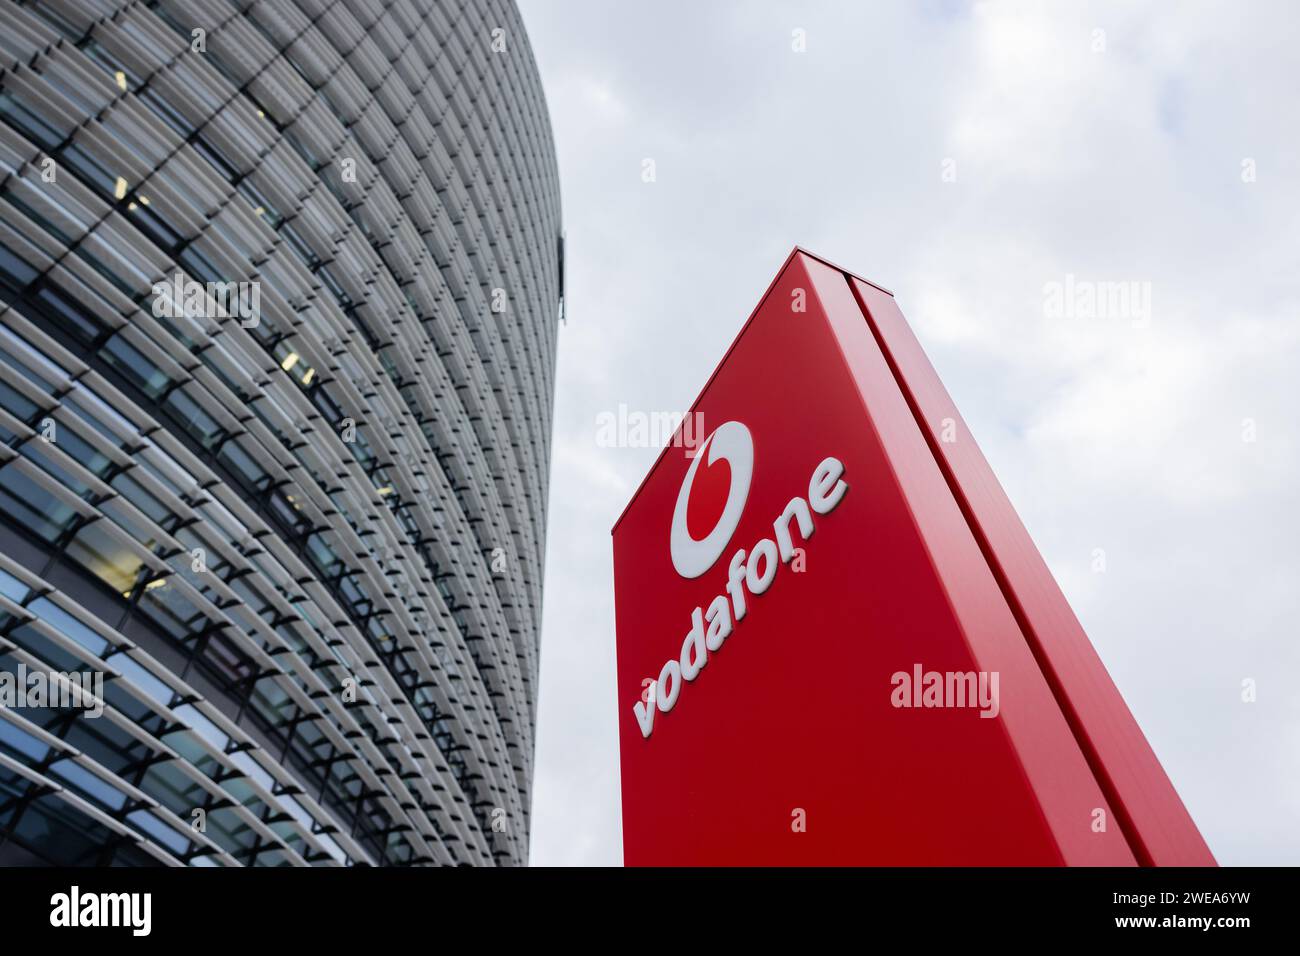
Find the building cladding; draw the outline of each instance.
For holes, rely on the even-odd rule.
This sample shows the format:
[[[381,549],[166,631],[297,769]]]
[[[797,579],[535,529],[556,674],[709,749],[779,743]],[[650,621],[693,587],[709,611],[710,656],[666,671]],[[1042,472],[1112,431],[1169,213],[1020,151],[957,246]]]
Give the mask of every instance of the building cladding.
[[[527,855],[556,332],[563,290],[558,180],[546,106],[519,13],[507,0],[0,0],[0,675],[102,674],[102,712],[34,698],[0,707],[0,864],[368,865],[525,863]]]

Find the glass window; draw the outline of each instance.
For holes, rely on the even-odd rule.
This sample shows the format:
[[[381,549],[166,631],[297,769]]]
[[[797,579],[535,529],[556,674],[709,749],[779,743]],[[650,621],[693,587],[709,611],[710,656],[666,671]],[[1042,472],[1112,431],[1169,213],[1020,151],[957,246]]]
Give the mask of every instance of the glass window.
[[[75,388],[65,399],[65,405],[70,407],[116,447],[125,448],[123,440],[104,423],[109,423],[126,434],[136,434],[140,430],[135,424],[124,417],[96,394],[81,383],[77,383]]]
[[[76,511],[44,488],[39,483],[18,467],[16,461],[0,468],[0,510],[7,512],[18,526],[26,528],[52,544],[72,523],[78,516]]]
[[[264,490],[271,482],[270,476],[237,441],[228,441],[222,448],[218,457],[229,467],[243,478],[249,486],[260,492]]]
[[[67,554],[122,596],[131,597],[144,563],[125,543],[122,539],[108,531],[105,521],[101,519],[88,524],[77,533],[67,546]]]
[[[146,810],[138,810],[127,815],[126,820],[130,823],[178,856],[184,856],[190,848],[190,842],[188,837],[178,832],[152,811]]]
[[[172,580],[164,579],[159,585],[146,589],[139,601],[138,610],[157,628],[177,641],[187,646],[209,626],[209,619]]]
[[[99,451],[65,424],[59,423],[57,434],[57,443],[62,450],[81,464],[84,468],[102,479],[114,465],[113,461]]]
[[[68,371],[50,359],[43,353],[2,325],[0,325],[0,340],[4,343],[0,350],[0,358],[47,391],[54,392],[56,386],[62,387],[62,382],[70,376]],[[0,257],[5,253],[0,250]]]
[[[103,848],[114,840],[117,834],[54,794],[50,794],[34,800],[14,824],[11,839],[46,860],[58,862],[66,866],[84,866],[97,864],[104,853]]]
[[[107,168],[81,144],[75,142],[63,147],[60,156],[61,164],[73,170],[79,178],[106,199],[114,196],[118,181],[118,176]]]
[[[223,752],[230,744],[230,738],[199,710],[193,704],[186,704],[174,711],[177,717],[189,725],[195,732],[199,734],[215,749],[219,752]]]
[[[187,822],[191,822],[193,808],[207,806],[213,799],[211,793],[199,782],[186,772],[182,761],[170,760],[151,766],[138,785],[141,789]]]
[[[119,680],[110,679],[104,684],[103,694],[106,704],[138,725],[144,725],[154,717],[154,710],[149,704],[141,700]]]
[[[66,124],[64,128],[58,128],[51,124],[57,118],[53,116],[42,117],[17,100],[12,93],[0,93],[0,118],[48,152],[54,150],[72,131],[70,125]]]
[[[287,691],[280,685],[278,677],[270,676],[257,681],[250,698],[251,706],[276,729],[282,728],[299,714],[299,709]]]
[[[52,669],[58,671],[76,672],[89,667],[85,663],[56,643],[33,624],[29,623],[12,630],[9,635],[12,642],[36,657]]]
[[[123,491],[126,501],[116,498],[103,501],[100,505],[100,510],[127,533],[128,537],[147,550],[161,550],[158,535],[153,525],[162,525],[175,516],[146,492],[138,483],[126,481],[119,490]],[[142,517],[138,511],[146,511],[146,516]],[[155,512],[159,513],[155,519]]]
[[[0,593],[18,605],[22,605],[31,592],[30,588],[19,579],[0,568]]]
[[[184,759],[210,778],[216,776],[221,770],[221,765],[202,745],[198,736],[188,730],[180,730],[164,735],[160,740],[173,749]]]
[[[183,237],[177,232],[159,215],[155,212],[153,205],[134,204],[128,208],[129,214],[136,226],[158,245],[161,249],[172,250],[183,241]]]
[[[227,433],[218,422],[202,408],[194,398],[185,391],[178,388],[169,394],[164,404],[175,416],[183,427],[205,448],[211,450]]]
[[[33,440],[25,443],[19,450],[22,455],[37,465],[61,485],[80,497],[90,499],[91,486],[75,475],[71,469],[65,466],[69,459],[53,451],[51,444],[42,440]]]
[[[143,465],[145,469],[178,496],[182,497],[194,491],[198,485],[197,479],[177,463],[174,459],[155,444],[149,443],[136,457],[137,462]]]
[[[238,687],[257,673],[257,666],[225,633],[219,632],[212,635],[205,650],[205,664],[215,671],[228,689]],[[245,689],[237,695],[242,697]]]
[[[147,87],[137,91],[136,96],[170,127],[187,138],[197,132],[196,127],[178,110],[172,107],[156,90]]]
[[[100,351],[105,360],[117,369],[134,385],[155,401],[161,398],[171,382],[167,375],[119,334],[110,338]]]
[[[106,664],[118,671],[141,691],[165,708],[170,706],[175,695],[170,686],[154,674],[124,650],[105,659]]]
[[[210,838],[224,847],[231,848],[235,853],[252,848],[257,842],[260,836],[232,809],[224,808],[210,811],[207,816],[207,832]]]
[[[6,751],[29,759],[31,763],[38,764],[46,758],[50,748],[36,737],[28,733],[0,716],[0,751]]]
[[[65,246],[72,246],[74,239],[63,229],[60,224],[19,197],[16,190],[9,187],[0,190],[0,195],[32,221],[58,240]],[[67,210],[55,203],[51,197],[38,192],[35,187],[23,180],[13,179],[10,183],[16,183],[24,189],[24,196],[30,196],[40,203],[43,210],[50,211],[52,206],[71,218],[79,226],[84,225]]]
[[[154,751],[123,728],[107,719],[78,720],[68,725],[62,736],[68,746],[75,748],[114,774],[121,775],[132,765],[148,758]]]
[[[118,811],[126,804],[127,795],[68,757],[51,764],[49,769],[50,773],[61,779],[82,796],[112,811]]]
[[[31,612],[61,633],[72,639],[95,655],[102,658],[105,652],[112,646],[109,641],[47,597],[40,597],[28,607]]]
[[[238,751],[229,755],[231,762],[241,769],[247,776],[256,782],[266,791],[273,792],[276,788],[275,782],[271,775],[245,751]]]
[[[0,379],[0,405],[12,415],[21,421],[30,423],[42,408],[4,381]]]

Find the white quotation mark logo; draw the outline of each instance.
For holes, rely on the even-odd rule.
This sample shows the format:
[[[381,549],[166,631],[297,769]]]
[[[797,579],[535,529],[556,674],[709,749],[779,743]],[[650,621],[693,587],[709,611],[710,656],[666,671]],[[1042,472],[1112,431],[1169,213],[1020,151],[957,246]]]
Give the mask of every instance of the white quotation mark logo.
[[[672,562],[679,575],[688,578],[699,577],[714,564],[726,546],[738,524],[746,502],[753,472],[754,452],[752,436],[747,427],[736,421],[729,421],[718,427],[706,440],[694,457],[678,495],[671,525],[670,548]],[[730,483],[725,506],[720,517],[711,532],[700,541],[691,536],[687,523],[687,513],[692,489],[700,463],[707,457],[709,467],[722,458],[728,463],[730,470]]]

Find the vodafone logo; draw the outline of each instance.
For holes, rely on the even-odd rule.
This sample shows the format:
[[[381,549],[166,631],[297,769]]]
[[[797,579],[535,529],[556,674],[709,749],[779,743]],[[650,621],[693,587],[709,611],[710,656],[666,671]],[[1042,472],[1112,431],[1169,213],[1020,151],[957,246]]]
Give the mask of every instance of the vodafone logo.
[[[748,428],[738,421],[728,421],[717,428],[705,441],[694,457],[681,486],[674,510],[670,533],[670,553],[673,566],[683,578],[700,577],[718,560],[739,523],[748,495],[754,468],[754,449],[752,436]],[[706,525],[708,508],[721,495],[721,481],[726,481],[726,497],[720,513],[702,538],[696,538],[692,532],[698,530],[700,508],[706,509]],[[705,463],[705,476],[700,476],[701,462]]]
[[[815,516],[828,516],[849,491],[843,461],[829,455],[814,467],[805,494],[793,496],[771,525],[771,537],[762,537],[749,549],[735,550],[726,568],[725,580],[713,600],[695,607],[690,614],[690,627],[682,641],[679,655],[669,658],[662,666],[657,680],[646,678],[643,698],[632,707],[643,738],[651,737],[656,713],[668,713],[675,707],[684,687],[695,681],[709,661],[748,614],[753,601],[770,590],[781,566],[790,562],[796,550],[795,535],[804,543],[816,532]],[[671,528],[671,558],[676,571],[685,578],[698,578],[715,565],[736,529],[748,496],[754,467],[753,439],[746,425],[730,420],[708,437],[689,468],[676,501]],[[727,490],[725,501],[717,508],[724,484]],[[693,527],[700,519],[707,527]],[[701,519],[696,500],[706,516]]]

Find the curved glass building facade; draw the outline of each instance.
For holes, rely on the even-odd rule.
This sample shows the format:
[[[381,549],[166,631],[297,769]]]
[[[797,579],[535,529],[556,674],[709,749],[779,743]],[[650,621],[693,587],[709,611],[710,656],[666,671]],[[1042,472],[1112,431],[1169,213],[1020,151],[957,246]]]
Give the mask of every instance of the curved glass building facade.
[[[527,859],[556,331],[563,292],[559,183],[544,96],[518,11],[506,0],[56,0],[6,3],[0,9],[0,864],[332,865],[521,864]]]

